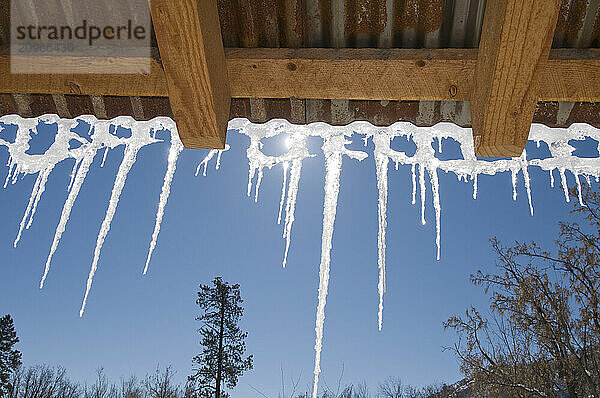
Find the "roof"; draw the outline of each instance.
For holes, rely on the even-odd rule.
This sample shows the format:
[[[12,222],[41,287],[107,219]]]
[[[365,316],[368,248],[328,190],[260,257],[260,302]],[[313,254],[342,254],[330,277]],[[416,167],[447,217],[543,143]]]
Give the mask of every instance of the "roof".
[[[485,0],[245,0],[236,1],[219,0],[218,7],[223,43],[226,48],[243,47],[281,47],[296,48],[305,47],[358,48],[367,47],[390,48],[475,48],[479,45]],[[377,125],[387,125],[400,120],[413,122],[418,125],[432,125],[440,121],[448,121],[463,126],[470,126],[470,101],[381,101],[351,100],[234,98],[231,103],[230,118],[245,117],[255,122],[263,122],[275,118],[284,118],[294,123],[306,123],[322,121],[335,125],[346,124],[356,120],[365,120]],[[92,114],[100,118],[110,118],[120,115],[130,115],[139,120],[146,120],[158,116],[173,116],[168,97],[131,97],[46,94],[0,94],[0,114],[15,113],[25,117],[31,117],[46,113],[56,113],[64,117],[72,117],[83,114]],[[600,48],[600,0],[563,0],[553,42],[553,48]],[[533,121],[552,126],[567,126],[575,122],[586,122],[600,128],[600,103],[539,102]],[[0,46],[6,49],[9,43],[9,0],[0,0]]]

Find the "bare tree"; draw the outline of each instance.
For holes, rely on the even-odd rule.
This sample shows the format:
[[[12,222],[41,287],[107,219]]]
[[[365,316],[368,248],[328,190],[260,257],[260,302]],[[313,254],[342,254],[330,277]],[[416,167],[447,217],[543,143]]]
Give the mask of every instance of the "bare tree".
[[[96,381],[90,386],[85,386],[83,396],[85,398],[118,398],[118,389],[116,385],[110,382],[106,376],[102,367],[99,367],[96,372]]]
[[[451,389],[444,384],[440,384],[438,383],[429,385],[422,388],[418,388],[410,385],[403,385],[402,381],[398,378],[390,377],[379,384],[377,396],[379,398],[445,398],[451,396]]]
[[[66,372],[64,368],[53,368],[46,366],[36,366],[25,369],[21,367],[14,372],[11,378],[12,389],[8,391],[8,398],[79,398],[82,392],[79,385],[70,381],[66,376]]]
[[[379,385],[377,394],[378,398],[405,398],[404,392],[405,388],[402,383],[401,379],[393,377],[389,377],[381,383]]]
[[[177,398],[181,395],[180,388],[173,383],[174,372],[170,365],[161,372],[159,366],[153,375],[145,377],[144,388],[151,398]]]
[[[121,380],[120,394],[120,398],[144,398],[145,394],[142,387],[135,376],[131,376],[130,378]]]
[[[461,370],[472,379],[475,390],[490,395],[528,397],[558,397],[567,393],[571,398],[598,396],[600,387],[600,194],[585,188],[580,204],[572,212],[583,217],[584,225],[574,222],[560,224],[560,234],[554,252],[544,250],[535,243],[517,243],[511,247],[505,247],[496,239],[492,239],[492,246],[497,255],[498,272],[489,274],[480,271],[470,277],[473,282],[491,296],[490,315],[486,316],[475,308],[469,308],[463,316],[451,317],[444,326],[456,330],[463,341],[453,347],[461,362]],[[577,192],[571,191],[572,197],[577,197]]]

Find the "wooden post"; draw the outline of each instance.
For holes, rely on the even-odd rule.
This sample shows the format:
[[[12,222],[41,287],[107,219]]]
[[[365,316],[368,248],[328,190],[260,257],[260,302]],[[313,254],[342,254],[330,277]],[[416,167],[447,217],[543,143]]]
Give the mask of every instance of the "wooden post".
[[[486,8],[471,100],[472,122],[476,154],[480,156],[520,156],[525,147],[539,94],[540,83],[548,57],[557,20],[561,0],[487,0]]]
[[[165,73],[171,106],[177,125],[180,138],[187,148],[224,148],[231,100],[216,0],[149,0],[153,24]]]

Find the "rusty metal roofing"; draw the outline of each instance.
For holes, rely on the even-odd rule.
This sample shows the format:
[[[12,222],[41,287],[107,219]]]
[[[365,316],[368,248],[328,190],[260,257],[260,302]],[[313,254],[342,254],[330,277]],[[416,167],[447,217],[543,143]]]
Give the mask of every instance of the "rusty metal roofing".
[[[486,0],[217,0],[224,47],[310,47],[353,48],[368,47],[391,48],[477,48],[479,41]],[[232,99],[231,117],[247,117],[254,122],[262,122],[274,118],[285,118],[295,123],[323,121],[333,124],[344,124],[357,120],[366,120],[377,125],[387,125],[399,120],[410,121],[418,125],[431,125],[441,121],[450,121],[462,126],[470,126],[470,102],[328,100],[291,98],[287,99]],[[56,113],[67,118],[87,113],[109,118],[118,115],[131,115],[138,119],[147,119],[157,116],[172,116],[168,98],[58,95],[0,94],[0,114],[17,113],[23,116],[35,116],[45,113]],[[552,48],[600,48],[600,0],[563,0]],[[575,122],[586,122],[600,127],[600,103],[539,102],[533,120],[552,126],[565,126]],[[0,46],[9,44],[9,0],[0,0]]]

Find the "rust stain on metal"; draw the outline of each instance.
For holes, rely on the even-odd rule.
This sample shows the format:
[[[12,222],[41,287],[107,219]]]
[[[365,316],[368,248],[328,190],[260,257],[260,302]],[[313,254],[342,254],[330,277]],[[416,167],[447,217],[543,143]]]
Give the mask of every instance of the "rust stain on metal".
[[[578,40],[579,34],[584,22],[588,6],[588,0],[572,0],[572,2],[569,11],[569,15],[565,34],[567,43],[573,45]]]
[[[386,5],[384,1],[358,0],[347,0],[344,12],[344,36],[347,38],[360,33],[364,33],[375,37],[382,33],[385,28],[387,21]]]
[[[10,94],[0,94],[0,103],[2,115],[10,114],[14,114],[18,113],[16,104],[13,98]]]
[[[600,9],[599,9],[595,17],[594,25],[592,33],[591,42],[591,46],[594,47],[600,47]]]
[[[65,95],[65,98],[69,112],[73,115],[95,114],[93,105],[90,97],[82,95]]]
[[[566,123],[567,126],[573,123],[584,122],[596,127],[600,127],[600,103],[586,103],[576,102],[573,108]]]
[[[441,29],[444,17],[444,0],[421,0],[421,7],[423,11],[421,15],[420,23],[423,28],[425,32],[433,32],[437,30]]]
[[[533,123],[541,123],[552,127],[557,125],[557,115],[559,107],[558,102],[537,102],[536,109],[534,114]]]

